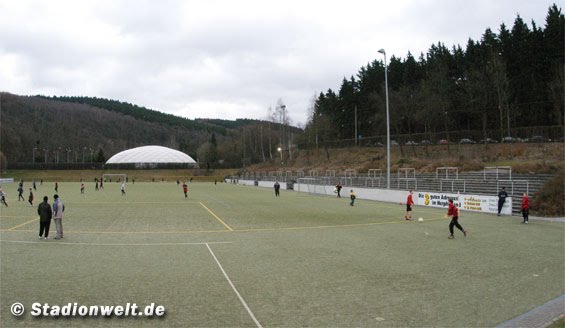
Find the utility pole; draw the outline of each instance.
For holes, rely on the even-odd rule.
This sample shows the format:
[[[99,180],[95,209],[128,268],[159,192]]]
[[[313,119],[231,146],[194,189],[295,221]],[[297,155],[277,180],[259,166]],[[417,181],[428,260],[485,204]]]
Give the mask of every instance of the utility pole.
[[[355,146],[359,145],[358,144],[358,133],[357,116],[357,107],[356,105],[354,110],[355,116]]]

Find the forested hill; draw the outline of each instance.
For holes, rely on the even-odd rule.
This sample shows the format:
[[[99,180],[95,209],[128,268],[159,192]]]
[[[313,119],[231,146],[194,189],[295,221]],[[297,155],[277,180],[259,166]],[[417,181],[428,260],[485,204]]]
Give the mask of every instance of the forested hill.
[[[226,134],[226,128],[231,129],[238,129],[243,126],[258,122],[256,120],[244,119],[238,119],[234,121],[217,119],[199,119],[193,120],[161,112],[125,102],[95,97],[59,96],[49,97],[38,95],[37,97],[72,103],[85,104],[115,112],[131,116],[134,118],[154,123],[159,123],[186,128],[194,130],[204,130],[211,131],[222,134]]]
[[[202,119],[192,120],[163,113],[128,103],[105,99],[85,97],[62,97],[22,96],[1,92],[0,97],[0,149],[9,163],[20,162],[76,163],[89,162],[92,152],[93,162],[102,162],[118,152],[131,148],[146,145],[162,145],[185,152],[194,158],[212,162],[211,167],[220,161],[228,166],[240,166],[242,161],[240,144],[243,143],[241,132],[260,124],[273,126],[273,123],[247,119],[240,119],[233,121],[217,119]]]

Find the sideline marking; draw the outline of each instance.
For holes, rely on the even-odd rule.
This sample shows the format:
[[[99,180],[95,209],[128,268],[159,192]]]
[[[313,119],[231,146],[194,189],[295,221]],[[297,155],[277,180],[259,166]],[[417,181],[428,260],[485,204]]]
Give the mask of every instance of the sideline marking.
[[[235,231],[228,225],[219,217],[212,211],[201,202],[199,202],[202,207],[203,207],[213,216],[221,223],[230,231]]]
[[[249,307],[236,288],[227,274],[219,261],[210,247],[208,243],[205,243],[206,246],[214,259],[221,270],[224,276],[243,305],[251,317],[258,328],[263,328],[259,321],[258,321]]]
[[[95,243],[73,242],[61,242],[31,241],[24,241],[4,240],[0,240],[0,242],[29,244],[44,243],[64,245],[77,245],[100,246],[166,246],[189,245],[197,245],[220,244],[228,244],[233,242],[206,242],[168,243]]]
[[[244,229],[234,230],[237,232],[271,231],[298,230],[324,229],[339,228],[347,228],[365,226],[381,225],[390,224],[408,224],[412,221],[398,220],[399,221],[376,222],[365,223],[351,224],[333,225],[315,226],[292,227],[270,228],[256,228]],[[425,221],[432,221],[447,220],[442,218],[440,219],[428,219]],[[419,224],[419,222],[414,222]]]
[[[225,230],[201,230],[169,231],[72,231],[70,230],[66,233],[87,234],[178,234],[201,233],[216,233],[239,232],[258,232],[281,231],[303,230],[322,229],[347,228],[366,226],[393,224],[409,224],[412,222],[415,224],[425,224],[425,222],[436,221],[445,221],[448,219],[441,218],[436,219],[426,219],[424,223],[422,223],[411,221],[400,220],[396,221],[378,222],[351,224],[333,225],[311,226],[291,227],[269,228],[259,228],[239,229],[235,230],[231,229],[229,231]],[[14,230],[0,229],[0,232],[33,232],[33,230]]]
[[[22,216],[21,214],[20,216],[14,215],[0,215],[0,218],[23,218],[21,217],[26,218],[30,216],[28,215]]]
[[[565,294],[564,294],[550,301],[515,318],[502,323],[494,328],[519,327],[547,327],[552,323],[562,317],[564,313],[565,298]]]
[[[7,229],[7,231],[13,231],[15,229],[28,224],[33,222],[39,219],[37,218],[34,219],[29,221],[28,221],[18,225],[11,228]]]

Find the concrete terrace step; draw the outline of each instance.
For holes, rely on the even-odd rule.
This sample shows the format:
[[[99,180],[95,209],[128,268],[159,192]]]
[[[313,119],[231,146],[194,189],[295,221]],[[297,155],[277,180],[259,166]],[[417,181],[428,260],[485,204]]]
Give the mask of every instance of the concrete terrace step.
[[[445,174],[427,173],[412,173],[409,179],[399,178],[398,174],[391,174],[390,185],[392,189],[403,190],[413,189],[434,192],[446,192],[489,195],[497,195],[501,187],[505,187],[507,192],[513,199],[512,209],[516,213],[520,212],[522,194],[526,192],[531,197],[545,185],[546,181],[554,176],[553,174],[534,174],[512,173],[511,178],[509,172],[499,172],[498,177],[490,172],[479,171],[475,172],[461,172],[456,175],[454,172],[448,172],[447,179]],[[386,177],[383,173],[377,177],[368,177],[367,173],[352,176],[336,176],[326,177],[322,176],[312,177],[317,179],[317,183],[327,185],[334,185],[339,182],[345,187],[361,187],[386,188]],[[268,181],[274,181],[282,177],[267,176],[260,179]],[[291,177],[292,180],[297,180],[297,177]]]

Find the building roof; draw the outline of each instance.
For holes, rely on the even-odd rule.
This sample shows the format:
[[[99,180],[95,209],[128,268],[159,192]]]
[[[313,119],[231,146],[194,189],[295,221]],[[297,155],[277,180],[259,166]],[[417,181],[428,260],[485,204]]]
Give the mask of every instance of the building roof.
[[[196,161],[185,153],[169,148],[161,146],[145,146],[129,149],[116,154],[109,159],[105,164],[115,164],[138,163],[196,163]]]

